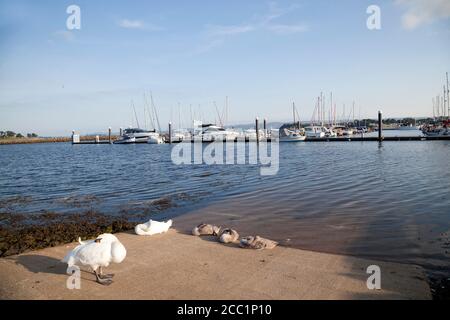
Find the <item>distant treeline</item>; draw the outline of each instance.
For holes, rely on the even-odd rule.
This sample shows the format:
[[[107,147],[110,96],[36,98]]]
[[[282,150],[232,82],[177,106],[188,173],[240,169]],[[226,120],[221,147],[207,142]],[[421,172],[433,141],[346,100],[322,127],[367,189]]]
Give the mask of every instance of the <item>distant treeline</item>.
[[[20,133],[16,133],[12,131],[0,131],[0,138],[25,138],[25,136]],[[39,136],[35,133],[27,133],[26,136],[28,138],[36,138]]]

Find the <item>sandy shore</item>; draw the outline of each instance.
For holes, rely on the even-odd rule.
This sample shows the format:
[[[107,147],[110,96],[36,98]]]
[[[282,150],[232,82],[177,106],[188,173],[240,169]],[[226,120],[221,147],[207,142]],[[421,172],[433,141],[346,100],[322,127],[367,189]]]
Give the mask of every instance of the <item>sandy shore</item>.
[[[82,268],[80,290],[70,290],[66,288],[66,265],[60,262],[65,253],[74,247],[75,243],[0,259],[0,298],[5,299],[431,299],[430,290],[421,267],[416,266],[374,261],[345,256],[312,252],[283,247],[278,247],[270,251],[255,251],[242,249],[234,245],[223,245],[210,238],[199,238],[188,235],[185,231],[170,230],[167,234],[150,237],[140,237],[130,233],[116,234],[128,250],[127,258],[122,264],[110,266],[106,271],[115,273],[115,281],[109,288],[96,284],[94,275],[86,268]],[[380,265],[382,274],[381,290],[368,290],[366,284],[367,277],[366,268],[372,264]]]

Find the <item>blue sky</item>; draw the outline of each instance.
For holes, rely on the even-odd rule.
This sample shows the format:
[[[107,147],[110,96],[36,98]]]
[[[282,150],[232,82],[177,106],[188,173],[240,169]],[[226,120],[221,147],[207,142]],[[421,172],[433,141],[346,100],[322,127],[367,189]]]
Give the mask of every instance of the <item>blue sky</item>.
[[[34,131],[44,135],[68,135],[72,129],[87,132],[105,131],[110,125],[115,129],[130,126],[133,116],[131,105],[133,99],[142,126],[144,105],[143,94],[152,91],[163,128],[169,120],[178,121],[180,108],[186,126],[191,117],[190,109],[207,122],[217,119],[213,101],[222,109],[227,95],[229,99],[229,123],[251,123],[256,115],[273,121],[291,121],[291,102],[295,101],[303,121],[311,119],[317,94],[333,92],[339,115],[345,102],[348,111],[352,102],[356,101],[356,116],[374,117],[380,107],[387,117],[408,116],[426,116],[432,114],[431,97],[441,93],[446,71],[450,71],[450,0],[418,0],[372,1],[352,0],[330,1],[258,1],[254,0],[192,1],[10,1],[0,0],[0,130],[8,129],[24,133]],[[371,31],[366,28],[367,6],[375,4],[381,8],[381,30]],[[75,4],[81,8],[81,30],[66,30],[67,6]]]

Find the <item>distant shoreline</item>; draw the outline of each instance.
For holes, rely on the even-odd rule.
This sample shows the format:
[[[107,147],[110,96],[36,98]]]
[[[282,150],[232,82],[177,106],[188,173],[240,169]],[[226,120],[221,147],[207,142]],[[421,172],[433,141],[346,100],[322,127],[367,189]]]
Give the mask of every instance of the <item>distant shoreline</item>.
[[[72,137],[45,137],[29,138],[23,137],[25,138],[4,138],[0,139],[0,145],[4,145],[25,144],[50,143],[63,143],[72,142]],[[95,140],[95,136],[83,136],[79,139],[83,141]],[[100,141],[108,140],[108,136],[99,136]],[[117,140],[119,136],[112,136],[112,140]]]

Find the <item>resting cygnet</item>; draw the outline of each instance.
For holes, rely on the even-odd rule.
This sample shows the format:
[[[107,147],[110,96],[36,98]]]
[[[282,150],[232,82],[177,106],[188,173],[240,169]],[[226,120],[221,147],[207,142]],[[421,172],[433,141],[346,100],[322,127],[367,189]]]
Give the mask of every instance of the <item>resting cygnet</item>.
[[[221,228],[213,225],[203,223],[199,225],[192,230],[192,234],[195,236],[207,235],[218,236],[219,232],[220,232]]]
[[[220,232],[220,236],[219,241],[222,243],[233,243],[238,241],[239,237],[239,235],[236,230],[234,230],[230,228],[225,228]]]
[[[256,237],[252,236],[248,236],[243,238],[240,240],[240,247],[244,248],[260,250],[267,249],[271,249],[275,248],[278,244],[278,242],[267,239],[257,236]]]

